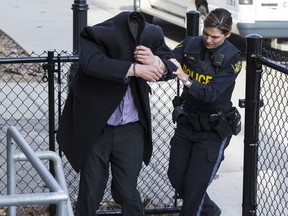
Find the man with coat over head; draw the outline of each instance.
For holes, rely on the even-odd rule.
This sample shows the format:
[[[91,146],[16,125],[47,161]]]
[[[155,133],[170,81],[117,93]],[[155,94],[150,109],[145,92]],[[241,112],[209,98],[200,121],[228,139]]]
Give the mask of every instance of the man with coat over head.
[[[142,160],[148,165],[152,152],[151,115],[150,111],[149,98],[150,87],[146,81],[153,82],[172,78],[175,65],[168,60],[172,57],[164,39],[162,29],[158,26],[145,22],[143,15],[139,12],[131,12],[125,11],[99,24],[92,26],[85,27],[80,34],[79,65],[65,104],[58,130],[57,139],[61,149],[74,169],[80,173],[80,182],[76,213],[81,216],[94,216],[103,197],[109,175],[109,166],[111,166],[112,179],[111,190],[114,201],[121,205],[124,216],[138,216],[143,215],[143,208],[140,195],[137,189],[137,178],[142,166]],[[146,48],[150,48],[155,56],[145,64],[136,63],[135,54],[140,62],[145,62],[146,57],[144,53]]]

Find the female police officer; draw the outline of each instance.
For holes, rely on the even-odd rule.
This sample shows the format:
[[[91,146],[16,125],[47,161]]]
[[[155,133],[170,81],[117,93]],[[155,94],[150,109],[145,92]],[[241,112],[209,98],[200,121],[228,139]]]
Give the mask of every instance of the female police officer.
[[[242,63],[240,51],[227,40],[231,33],[232,20],[230,12],[225,9],[217,8],[209,13],[204,22],[203,36],[192,37],[188,37],[177,46],[173,51],[173,53],[178,62],[171,60],[178,65],[178,70],[174,73],[184,83],[184,87],[181,97],[174,99],[173,103],[175,107],[173,115],[173,120],[177,122],[175,133],[171,141],[171,148],[168,175],[169,179],[179,195],[183,200],[180,216],[217,216],[221,214],[221,210],[209,197],[206,191],[215,176],[221,162],[224,158],[224,151],[230,141],[232,134],[237,134],[241,128],[239,111],[232,106],[231,97],[235,84],[235,80],[240,72]]]
[[[174,108],[173,115],[173,121],[177,122],[175,133],[171,141],[171,149],[168,176],[172,185],[183,200],[180,216],[217,216],[221,214],[221,210],[209,197],[206,191],[209,185],[212,181],[224,157],[224,150],[229,144],[232,134],[236,135],[240,131],[241,127],[240,115],[236,108],[232,106],[231,97],[237,76],[241,69],[242,64],[240,51],[227,40],[231,33],[232,20],[230,12],[222,8],[218,8],[209,13],[204,22],[203,36],[195,37],[188,37],[177,46],[172,52],[177,60],[170,59],[179,69],[174,73],[184,84],[183,92],[180,97],[176,97],[173,101]],[[149,64],[155,57],[149,48],[142,46],[140,50],[135,50],[134,55],[135,59],[143,64]]]

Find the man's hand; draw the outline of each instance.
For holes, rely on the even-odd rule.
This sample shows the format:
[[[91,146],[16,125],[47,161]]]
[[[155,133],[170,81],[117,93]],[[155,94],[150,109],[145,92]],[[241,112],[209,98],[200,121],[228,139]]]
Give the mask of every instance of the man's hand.
[[[164,72],[164,70],[160,68],[153,65],[147,65],[139,64],[135,64],[134,67],[134,72],[133,72],[136,77],[140,77],[145,80],[152,82],[155,82],[159,80],[162,76]]]
[[[135,60],[142,64],[148,65],[152,65],[156,66],[161,67],[162,63],[159,57],[154,55],[151,50],[151,49],[142,45],[140,45],[136,47],[134,51],[134,56]]]

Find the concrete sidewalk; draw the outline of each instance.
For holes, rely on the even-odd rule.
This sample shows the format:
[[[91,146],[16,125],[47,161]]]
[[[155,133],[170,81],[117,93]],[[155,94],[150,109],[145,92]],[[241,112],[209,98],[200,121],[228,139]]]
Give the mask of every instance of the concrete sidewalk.
[[[0,29],[11,37],[29,53],[33,51],[37,54],[41,54],[44,51],[53,50],[55,49],[60,51],[63,50],[72,51],[72,18],[71,1],[65,0],[58,1],[40,0],[20,1],[22,0],[15,0],[11,1],[2,1],[0,9]]]
[[[19,0],[1,1],[0,14],[0,29],[11,37],[29,53],[33,52],[40,54],[47,50],[65,51],[72,52],[73,47],[73,13],[72,8],[73,0],[62,0],[58,1],[42,0],[31,0],[27,1]],[[218,176],[209,188],[210,196],[222,208],[222,216],[242,216],[242,191],[243,169],[243,150],[244,142],[243,129],[244,123],[242,120],[242,131],[237,137],[233,137],[230,144],[225,153],[225,159],[218,173]],[[133,10],[133,0],[112,1],[96,0],[88,0],[89,7],[88,14],[88,25],[92,25],[103,21],[115,15],[122,10]],[[244,64],[238,79],[233,96],[233,104],[238,107],[238,100],[245,98],[245,66]],[[176,42],[167,39],[168,44],[171,48],[175,48]],[[240,109],[241,115],[244,121],[244,109]]]
[[[58,1],[42,0],[32,0],[26,1],[20,0],[6,1],[2,0],[0,10],[0,29],[11,37],[29,53],[34,52],[39,55],[44,51],[52,50],[73,52],[73,13],[72,9],[73,0],[62,0]],[[89,7],[87,14],[88,25],[92,25],[103,21],[117,14],[122,10],[133,10],[133,0],[126,0],[116,1],[108,3],[103,0],[86,0]]]

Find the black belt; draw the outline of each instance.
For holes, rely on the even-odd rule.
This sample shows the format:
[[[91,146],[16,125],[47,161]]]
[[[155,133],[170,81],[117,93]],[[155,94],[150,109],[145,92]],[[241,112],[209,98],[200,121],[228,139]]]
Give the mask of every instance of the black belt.
[[[141,122],[137,121],[135,122],[130,122],[125,124],[113,125],[106,124],[105,126],[108,127],[124,127],[136,124],[139,124]]]
[[[200,130],[206,131],[210,131],[216,127],[219,117],[219,114],[215,113],[216,114],[207,114],[201,113],[203,114],[190,113],[186,113],[180,117],[177,121],[179,123],[183,125],[190,126],[191,126],[197,131],[202,131]]]
[[[216,130],[220,137],[224,138],[233,134],[236,135],[241,131],[241,116],[239,112],[236,107],[232,107],[228,112],[224,112],[220,111],[216,113],[209,114],[205,113],[202,113],[186,112],[181,105],[177,112],[174,113],[179,114],[177,120],[178,123],[184,125],[188,126],[192,126],[196,131],[202,131],[200,130],[207,131]],[[174,110],[173,113],[176,109],[176,106]]]
[[[214,128],[217,123],[218,120],[221,113],[212,113],[214,114],[201,113],[187,112],[182,106],[178,106],[174,108],[172,115],[173,122],[175,122],[179,123],[183,125],[187,125],[187,126],[191,125],[195,128],[194,129],[198,131],[202,130],[206,131],[210,131]]]

